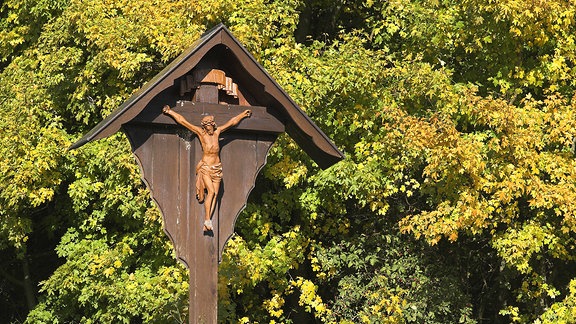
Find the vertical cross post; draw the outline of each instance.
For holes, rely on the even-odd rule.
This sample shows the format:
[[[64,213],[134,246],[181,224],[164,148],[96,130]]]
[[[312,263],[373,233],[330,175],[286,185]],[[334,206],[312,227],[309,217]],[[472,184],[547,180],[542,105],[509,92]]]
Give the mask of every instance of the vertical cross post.
[[[194,220],[188,223],[190,233],[192,233],[191,238],[187,243],[189,247],[191,262],[189,266],[189,323],[208,324],[217,323],[217,313],[218,295],[217,291],[218,275],[218,247],[219,209],[217,198],[216,207],[212,218],[213,226],[213,230],[209,231],[204,231],[202,225],[205,218],[204,208],[192,196],[192,203],[196,207],[190,209],[194,212],[188,216]],[[195,92],[195,98],[197,102],[217,104],[219,95],[217,86],[213,84],[202,84]],[[196,140],[195,151],[195,156],[202,157],[202,149]],[[192,180],[192,185],[196,182]],[[194,187],[189,189],[194,191]],[[217,197],[220,192],[216,192]]]
[[[207,323],[205,324],[217,323],[217,313],[218,295],[217,291],[218,275],[218,248],[217,244],[218,240],[218,219],[216,210],[213,220],[214,230],[202,233],[202,225],[204,217],[202,212],[197,213],[196,216],[191,215],[195,220],[189,223],[190,231],[197,232],[197,235],[192,235],[191,239],[188,243],[193,253],[193,259],[189,268],[189,323]]]

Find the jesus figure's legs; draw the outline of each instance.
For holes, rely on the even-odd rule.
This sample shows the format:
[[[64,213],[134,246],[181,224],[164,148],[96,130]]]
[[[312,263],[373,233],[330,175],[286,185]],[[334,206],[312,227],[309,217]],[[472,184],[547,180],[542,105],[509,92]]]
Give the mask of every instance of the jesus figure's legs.
[[[213,182],[210,176],[206,174],[202,174],[202,180],[207,192],[204,201],[205,216],[204,221],[204,230],[207,231],[213,230],[211,219],[213,213],[215,209],[217,195],[219,190],[220,185],[220,181]]]

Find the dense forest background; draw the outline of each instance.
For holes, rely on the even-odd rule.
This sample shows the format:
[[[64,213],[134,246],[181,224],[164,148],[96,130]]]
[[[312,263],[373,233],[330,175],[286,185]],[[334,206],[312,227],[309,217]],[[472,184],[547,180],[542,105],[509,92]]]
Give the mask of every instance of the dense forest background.
[[[565,0],[390,0],[386,1],[358,0],[4,0],[0,7],[0,312],[1,323],[187,323],[187,270],[176,261],[158,211],[144,185],[123,133],[68,152],[66,148],[94,126],[211,27],[223,22],[300,106],[346,155],[346,160],[322,171],[287,137],[279,138],[236,226],[237,233],[228,244],[219,271],[219,321],[235,323],[543,323],[572,322],[576,315],[576,16],[576,4]]]

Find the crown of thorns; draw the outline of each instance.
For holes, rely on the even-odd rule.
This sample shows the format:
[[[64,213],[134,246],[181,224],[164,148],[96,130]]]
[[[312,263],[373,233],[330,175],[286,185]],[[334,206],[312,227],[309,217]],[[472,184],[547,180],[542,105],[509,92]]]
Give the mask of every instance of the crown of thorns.
[[[201,126],[206,126],[211,125],[215,127],[216,127],[215,121],[213,116],[207,116],[203,118],[201,122]]]

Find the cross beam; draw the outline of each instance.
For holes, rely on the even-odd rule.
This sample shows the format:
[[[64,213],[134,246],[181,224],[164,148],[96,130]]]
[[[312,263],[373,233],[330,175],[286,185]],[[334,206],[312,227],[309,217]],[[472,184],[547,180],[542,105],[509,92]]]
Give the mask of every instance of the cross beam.
[[[275,133],[282,133],[286,130],[284,125],[279,118],[270,113],[268,108],[260,106],[245,106],[226,104],[224,105],[220,104],[199,102],[187,101],[178,101],[172,109],[180,114],[184,117],[191,123],[195,125],[200,125],[201,119],[206,115],[213,115],[217,125],[221,124],[248,108],[252,111],[252,116],[248,119],[244,120],[233,129],[237,131]],[[131,124],[137,124],[176,125],[175,121],[171,118],[165,115],[146,111],[131,121]]]

